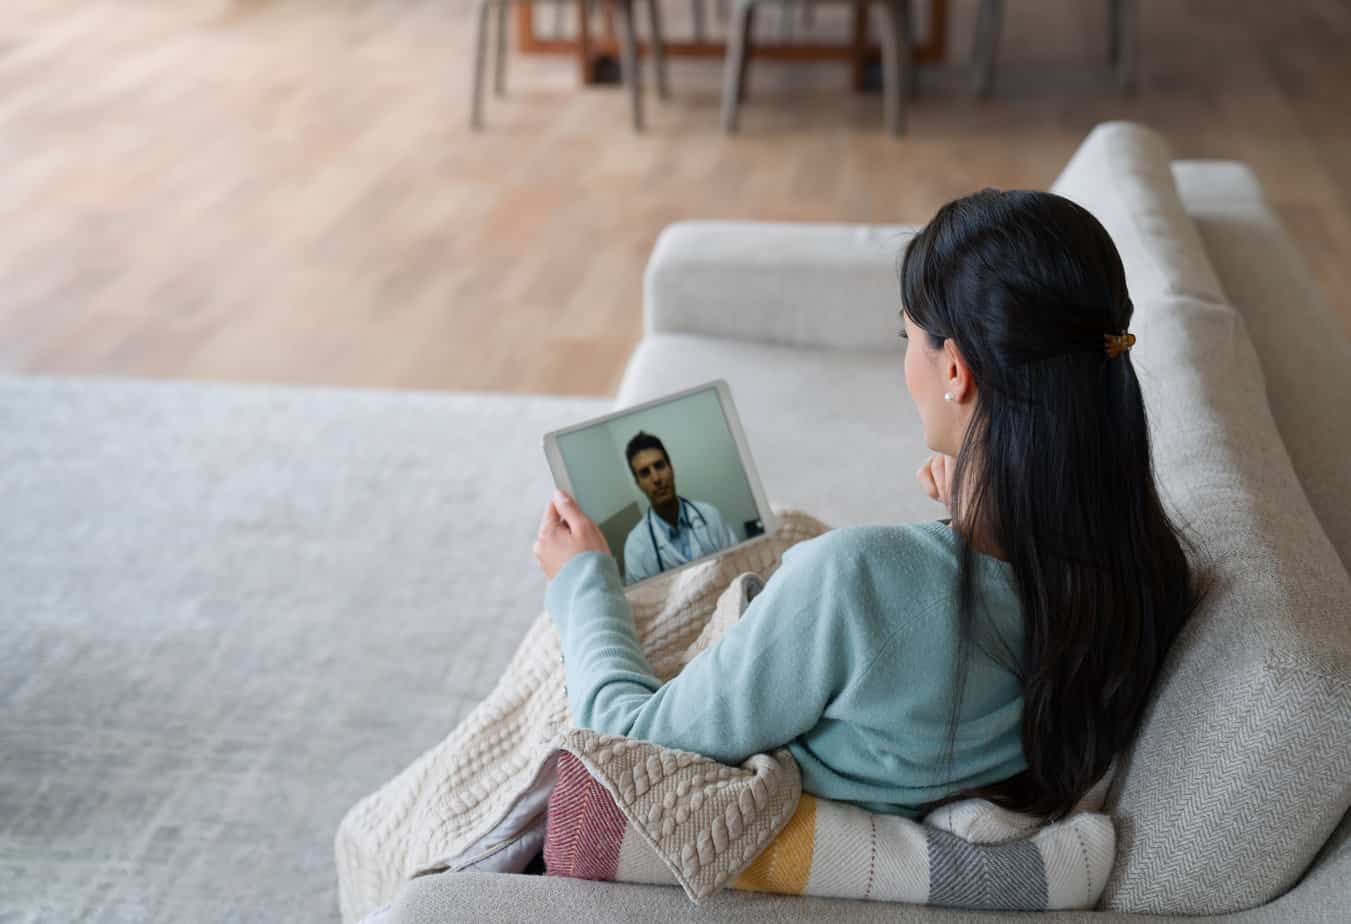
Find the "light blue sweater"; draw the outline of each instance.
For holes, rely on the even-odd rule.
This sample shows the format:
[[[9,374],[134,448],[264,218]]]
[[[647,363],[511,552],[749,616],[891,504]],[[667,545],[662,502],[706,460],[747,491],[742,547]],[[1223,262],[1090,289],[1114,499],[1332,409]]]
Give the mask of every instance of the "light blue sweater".
[[[547,605],[561,638],[569,703],[577,725],[705,755],[735,765],[755,753],[786,745],[800,765],[804,791],[878,812],[916,817],[922,805],[961,790],[1006,779],[1026,768],[1020,741],[1021,690],[1017,679],[974,644],[951,765],[945,765],[946,731],[954,693],[957,628],[954,583],[960,541],[947,524],[937,521],[895,526],[838,529],[789,549],[776,573],[734,626],[665,685],[655,677],[640,650],[616,565],[611,557],[595,551],[576,556],[561,569],[547,591]],[[975,555],[975,588],[980,617],[1016,657],[1023,651],[1023,624],[1011,566],[990,556]]]

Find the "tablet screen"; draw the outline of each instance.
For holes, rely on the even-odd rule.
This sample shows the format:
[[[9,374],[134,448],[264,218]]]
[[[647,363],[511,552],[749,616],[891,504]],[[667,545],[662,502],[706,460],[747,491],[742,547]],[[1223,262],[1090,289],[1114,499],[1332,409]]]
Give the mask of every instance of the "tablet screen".
[[[549,435],[557,449],[550,454],[556,478],[604,533],[626,585],[681,567],[764,533],[765,516],[757,502],[753,468],[743,463],[744,446],[733,409],[731,423],[723,406],[731,403],[723,383],[716,383]]]

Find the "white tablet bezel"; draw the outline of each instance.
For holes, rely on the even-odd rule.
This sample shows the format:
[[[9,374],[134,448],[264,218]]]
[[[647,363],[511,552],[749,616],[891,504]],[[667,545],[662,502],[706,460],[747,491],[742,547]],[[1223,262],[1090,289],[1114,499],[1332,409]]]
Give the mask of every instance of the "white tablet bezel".
[[[716,391],[724,418],[737,449],[738,456],[750,487],[758,515],[764,527],[763,533],[728,547],[663,571],[626,586],[626,590],[708,560],[724,552],[761,539],[774,533],[778,526],[777,519],[770,507],[749,449],[745,434],[726,380],[718,379],[576,424],[547,433],[543,436],[543,447],[556,486],[574,497],[573,484],[558,445],[559,437],[657,406],[673,402],[712,389]],[[611,552],[622,556],[622,550]]]

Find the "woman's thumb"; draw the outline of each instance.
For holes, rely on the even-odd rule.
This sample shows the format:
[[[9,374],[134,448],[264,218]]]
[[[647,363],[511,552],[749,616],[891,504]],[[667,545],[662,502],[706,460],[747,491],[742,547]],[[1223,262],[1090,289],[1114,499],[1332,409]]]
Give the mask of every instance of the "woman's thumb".
[[[554,499],[554,505],[562,520],[567,523],[570,528],[574,526],[580,516],[584,516],[572,497],[560,489],[555,492]]]

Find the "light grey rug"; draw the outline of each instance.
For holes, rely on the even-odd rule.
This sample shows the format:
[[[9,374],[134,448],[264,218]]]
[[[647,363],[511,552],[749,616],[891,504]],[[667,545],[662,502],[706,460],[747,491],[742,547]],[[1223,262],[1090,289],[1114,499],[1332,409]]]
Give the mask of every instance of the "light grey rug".
[[[333,838],[342,813],[444,736],[491,687],[541,603],[544,583],[530,552],[538,518],[552,486],[540,445],[541,433],[608,410],[606,401],[177,384],[0,379],[0,899],[0,922],[291,922],[337,920]]]

